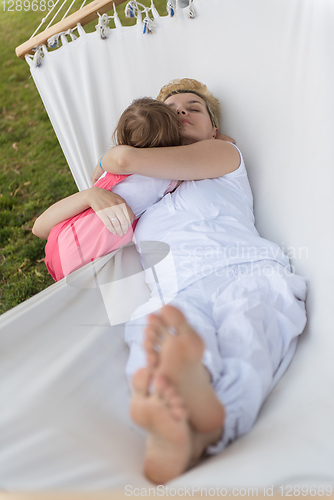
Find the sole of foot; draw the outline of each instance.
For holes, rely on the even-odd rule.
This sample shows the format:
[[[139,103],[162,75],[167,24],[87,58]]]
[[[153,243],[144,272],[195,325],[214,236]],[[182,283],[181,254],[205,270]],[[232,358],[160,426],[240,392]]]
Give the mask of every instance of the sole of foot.
[[[205,347],[202,338],[187,322],[183,313],[173,306],[168,305],[163,307],[158,315],[151,314],[148,319],[149,323],[145,331],[144,347],[147,354],[148,365],[155,375],[155,385],[158,391],[164,391],[165,385],[171,383],[181,396],[188,411],[190,423],[197,432],[208,433],[222,428],[225,420],[225,409],[218,399],[211,384],[209,373],[202,363],[202,359]]]

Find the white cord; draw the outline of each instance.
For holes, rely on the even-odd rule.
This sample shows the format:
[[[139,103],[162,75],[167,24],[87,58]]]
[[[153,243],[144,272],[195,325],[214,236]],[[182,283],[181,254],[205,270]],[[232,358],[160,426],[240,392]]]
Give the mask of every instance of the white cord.
[[[75,0],[73,0],[66,12],[63,17],[62,20],[65,18],[75,2]]]
[[[53,11],[59,2],[61,0],[57,0],[56,2],[50,10],[45,18],[43,18],[40,24],[33,34],[31,35],[30,39],[34,37],[37,32],[38,32],[41,27],[46,21],[48,17]]]
[[[64,0],[64,1],[61,6],[56,13],[46,28],[46,29],[49,28],[49,27],[57,16],[60,11],[63,7],[67,1],[68,0]]]

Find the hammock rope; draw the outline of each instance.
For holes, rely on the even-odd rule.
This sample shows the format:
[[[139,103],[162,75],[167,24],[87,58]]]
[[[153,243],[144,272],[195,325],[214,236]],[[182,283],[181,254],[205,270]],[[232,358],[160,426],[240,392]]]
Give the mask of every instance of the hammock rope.
[[[57,0],[55,4],[53,5],[52,9],[50,9],[47,15],[42,19],[40,24],[31,36],[30,39],[34,37],[39,31],[42,26],[46,23],[47,19],[51,14],[55,8],[58,4],[60,0]],[[52,21],[52,19],[50,23],[51,25]],[[44,28],[47,29],[47,28],[48,27]]]
[[[48,18],[53,12],[61,0],[57,0],[49,11],[47,15],[43,18],[42,19],[39,25],[29,39],[32,39],[39,31],[46,22]],[[49,28],[52,24],[54,20],[65,5],[67,2],[67,0],[63,0],[65,1],[63,3],[49,23],[44,29],[45,30]],[[72,2],[61,19],[61,20],[65,19],[73,6],[76,0],[72,0]],[[85,5],[87,1],[88,0],[84,0],[80,6],[78,10],[81,10]]]
[[[66,4],[67,0],[64,0],[60,7],[59,8],[54,16],[51,20],[46,28],[46,29],[51,26],[51,25],[61,10],[65,4]]]

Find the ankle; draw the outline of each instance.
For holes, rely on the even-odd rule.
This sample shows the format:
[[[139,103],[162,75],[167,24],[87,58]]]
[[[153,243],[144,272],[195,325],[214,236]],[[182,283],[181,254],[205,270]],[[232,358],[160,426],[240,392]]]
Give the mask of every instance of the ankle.
[[[192,452],[192,464],[190,465],[195,465],[200,459],[204,457],[206,453],[206,449],[210,446],[216,444],[221,438],[223,434],[223,427],[213,432],[209,433],[202,433],[193,431],[193,437],[192,441],[193,447]]]

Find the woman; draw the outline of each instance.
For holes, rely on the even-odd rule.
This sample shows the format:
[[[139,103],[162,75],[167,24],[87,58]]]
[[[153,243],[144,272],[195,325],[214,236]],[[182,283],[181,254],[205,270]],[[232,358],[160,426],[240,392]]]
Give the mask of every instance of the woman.
[[[306,320],[304,303],[306,291],[305,281],[290,272],[288,260],[278,246],[260,237],[254,226],[252,195],[241,153],[232,143],[219,140],[219,104],[204,85],[194,80],[182,79],[164,86],[158,97],[178,113],[182,123],[181,133],[190,145],[161,149],[139,150],[126,146],[119,146],[107,152],[102,161],[105,170],[118,174],[137,174],[178,179],[184,181],[176,190],[148,209],[137,225],[135,234],[139,251],[143,241],[157,241],[169,244],[174,265],[163,267],[158,280],[169,297],[174,295],[175,274],[177,279],[177,295],[157,314],[145,315],[153,309],[158,292],[150,276],[150,270],[146,271],[146,279],[151,288],[151,300],[136,311],[134,319],[126,325],[125,338],[130,348],[127,372],[132,381],[134,392],[131,407],[132,418],[148,432],[144,471],[153,482],[163,483],[181,474],[205,453],[214,455],[252,428],[263,402],[286,369],[293,355],[298,335],[303,331]]]

